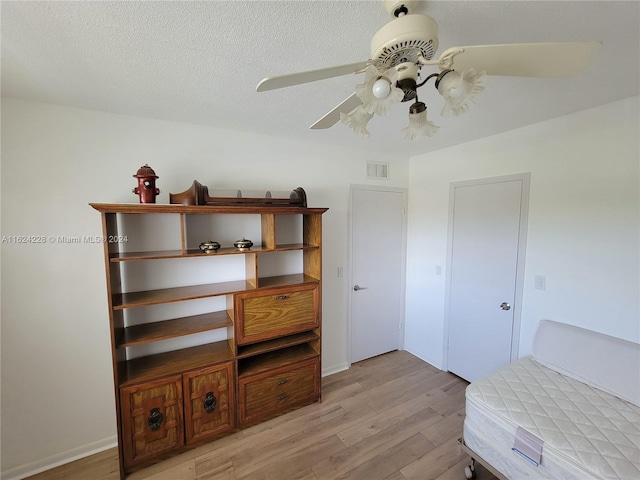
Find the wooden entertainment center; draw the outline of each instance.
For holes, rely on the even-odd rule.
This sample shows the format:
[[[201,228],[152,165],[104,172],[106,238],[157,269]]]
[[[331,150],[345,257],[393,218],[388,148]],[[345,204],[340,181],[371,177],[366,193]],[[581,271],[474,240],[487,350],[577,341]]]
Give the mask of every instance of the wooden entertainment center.
[[[123,204],[91,203],[102,215],[102,223],[113,365],[121,478],[136,470],[208,441],[321,399],[321,341],[322,215],[328,209],[275,205],[229,205]],[[262,237],[249,249],[235,248],[229,238],[249,229]],[[218,251],[206,252],[198,248],[200,243],[216,239],[213,235],[225,236]],[[222,308],[193,313],[193,307],[206,299],[219,302]],[[213,275],[217,280],[191,283],[200,271]]]

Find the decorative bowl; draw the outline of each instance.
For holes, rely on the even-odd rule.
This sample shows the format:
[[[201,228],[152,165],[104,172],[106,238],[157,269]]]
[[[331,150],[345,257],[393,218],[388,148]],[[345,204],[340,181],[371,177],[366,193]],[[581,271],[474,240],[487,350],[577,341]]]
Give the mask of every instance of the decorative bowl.
[[[245,239],[243,236],[242,240],[238,240],[234,242],[234,246],[240,250],[246,250],[250,249],[253,245],[253,243],[251,240]]]
[[[206,242],[202,242],[199,246],[200,250],[206,253],[214,252],[218,250],[220,248],[220,244],[218,242],[214,241],[208,241]]]

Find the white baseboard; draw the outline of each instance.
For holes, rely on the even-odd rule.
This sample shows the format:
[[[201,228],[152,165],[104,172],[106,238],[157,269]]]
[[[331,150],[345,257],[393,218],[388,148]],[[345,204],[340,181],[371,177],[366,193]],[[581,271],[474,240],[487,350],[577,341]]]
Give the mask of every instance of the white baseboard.
[[[415,348],[414,346],[409,345],[405,345],[404,351],[405,350],[413,355],[426,362],[442,371],[441,361],[437,361],[429,356],[425,352],[421,352],[419,348]]]
[[[0,477],[3,480],[19,480],[42,472],[109,449],[117,446],[117,436],[112,436],[96,442],[79,447],[42,459],[1,472]]]
[[[321,376],[323,377],[331,375],[349,369],[349,364],[346,362],[330,367],[323,368],[322,371]]]

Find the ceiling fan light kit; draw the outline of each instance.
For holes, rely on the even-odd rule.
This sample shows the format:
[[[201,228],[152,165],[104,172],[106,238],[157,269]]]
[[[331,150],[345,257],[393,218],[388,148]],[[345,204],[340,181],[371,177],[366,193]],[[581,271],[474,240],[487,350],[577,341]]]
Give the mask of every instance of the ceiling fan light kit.
[[[427,119],[427,106],[422,102],[416,102],[409,108],[409,125],[402,130],[403,138],[410,140],[414,140],[422,136],[432,137],[438,131],[440,127],[436,125]]]
[[[367,129],[367,124],[373,117],[373,113],[366,112],[362,106],[358,106],[354,111],[349,114],[342,112],[340,114],[340,120],[346,125],[353,129],[357,133],[363,136],[369,137],[370,133]]]
[[[364,83],[356,85],[356,94],[362,103],[362,108],[365,112],[380,115],[386,115],[393,104],[398,103],[404,98],[404,91],[396,86],[399,74],[395,69],[389,69],[382,76],[374,65],[369,65],[365,71],[365,78]]]
[[[258,84],[257,91],[282,88],[349,74],[365,74],[364,82],[357,85],[354,93],[311,126],[312,129],[326,129],[340,121],[361,135],[368,136],[367,124],[374,115],[385,116],[396,103],[414,101],[409,109],[409,126],[402,130],[403,137],[410,140],[435,134],[439,128],[426,118],[426,105],[418,100],[418,89],[435,77],[435,88],[445,102],[440,114],[457,116],[468,111],[476,95],[485,89],[486,75],[557,77],[566,77],[578,74],[588,66],[601,46],[600,42],[582,42],[482,45],[449,48],[433,61],[433,57],[439,46],[437,23],[431,16],[412,12],[417,1],[383,0],[383,8],[394,18],[377,31],[371,40],[371,55],[368,61],[266,78]],[[436,67],[439,71],[423,78],[419,76],[423,67]]]
[[[441,111],[441,116],[457,116],[468,111],[476,95],[485,89],[485,82],[486,76],[485,72],[478,73],[472,68],[468,68],[461,73],[453,70],[446,70],[439,74],[434,85],[446,102]]]

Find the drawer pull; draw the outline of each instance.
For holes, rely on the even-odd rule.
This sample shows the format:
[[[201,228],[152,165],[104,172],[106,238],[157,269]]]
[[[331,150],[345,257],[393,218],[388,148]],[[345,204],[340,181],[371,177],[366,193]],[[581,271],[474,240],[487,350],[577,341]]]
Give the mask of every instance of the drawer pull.
[[[282,394],[277,397],[278,400],[282,400],[287,398],[288,396],[288,394]]]
[[[205,398],[203,402],[203,405],[207,413],[213,413],[214,410],[217,403],[217,400],[213,392],[207,392]]]
[[[280,295],[276,297],[276,300],[286,300],[288,297],[288,295]]]
[[[290,381],[287,379],[282,379],[284,380],[280,380],[278,383],[278,385],[282,385],[287,383]]]
[[[156,431],[160,429],[161,424],[163,420],[163,416],[160,412],[158,408],[153,408],[150,412],[150,414],[147,420],[148,424],[152,431]]]

